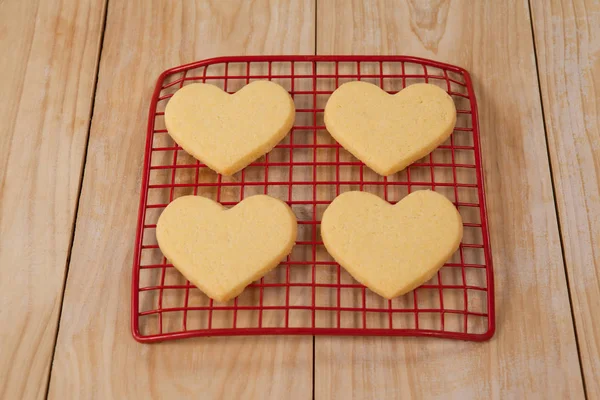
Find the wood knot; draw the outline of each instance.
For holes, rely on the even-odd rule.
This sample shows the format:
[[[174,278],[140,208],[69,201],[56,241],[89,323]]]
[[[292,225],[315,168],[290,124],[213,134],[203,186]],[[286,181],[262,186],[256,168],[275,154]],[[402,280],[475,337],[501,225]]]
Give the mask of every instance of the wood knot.
[[[439,43],[445,31],[449,8],[450,0],[430,0],[426,1],[418,0],[408,0],[411,29],[417,36],[425,48],[437,54]]]

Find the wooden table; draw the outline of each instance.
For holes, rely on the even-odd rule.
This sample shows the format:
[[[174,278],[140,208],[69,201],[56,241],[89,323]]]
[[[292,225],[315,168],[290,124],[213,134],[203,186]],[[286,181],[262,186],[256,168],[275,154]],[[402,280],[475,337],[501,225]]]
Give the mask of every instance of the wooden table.
[[[594,0],[396,1],[293,0],[257,1],[79,0],[0,0],[0,188],[0,398],[202,398],[347,399],[422,398],[567,399],[600,399],[600,91],[600,3]],[[426,57],[462,66],[471,71],[479,103],[490,228],[496,279],[497,333],[490,342],[478,343],[430,339],[366,337],[262,337],[202,338],[142,346],[130,334],[130,274],[142,164],[146,111],[155,79],[165,68],[213,56],[241,54],[405,54]]]

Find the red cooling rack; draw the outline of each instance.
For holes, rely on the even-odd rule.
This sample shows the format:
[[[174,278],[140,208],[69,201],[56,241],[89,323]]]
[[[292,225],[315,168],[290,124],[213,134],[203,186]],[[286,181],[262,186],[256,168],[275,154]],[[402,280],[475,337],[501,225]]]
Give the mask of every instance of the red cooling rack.
[[[132,332],[136,340],[144,342],[199,336],[279,334],[429,336],[479,341],[489,339],[495,331],[493,275],[486,215],[476,102],[469,74],[461,68],[428,60],[403,56],[254,56],[209,59],[170,69],[160,75],[150,105],[133,269],[132,292]],[[387,301],[357,282],[327,254],[320,238],[320,219],[326,207],[338,194],[350,190],[370,191],[395,204],[412,190],[431,189],[442,193],[456,205],[464,220],[464,237],[459,249],[434,278],[409,294]],[[192,285],[165,259],[156,243],[155,228],[159,214],[175,197],[191,194],[209,197],[227,206],[233,206],[247,196],[264,193],[284,200],[293,208],[298,220],[298,239],[292,253],[276,268],[259,281],[252,283],[238,298],[226,303],[215,303]],[[450,139],[430,154],[403,171],[388,177],[379,176],[339,146],[326,131],[323,121],[323,109],[329,96],[340,84],[353,80],[369,81],[392,94],[413,83],[426,82],[439,85],[453,97],[457,110],[457,125]],[[293,95],[297,111],[295,124],[288,136],[269,153],[232,177],[218,175],[183,151],[169,136],[164,125],[164,106],[176,90],[189,83],[206,81],[232,93],[252,81],[266,79],[279,83]]]

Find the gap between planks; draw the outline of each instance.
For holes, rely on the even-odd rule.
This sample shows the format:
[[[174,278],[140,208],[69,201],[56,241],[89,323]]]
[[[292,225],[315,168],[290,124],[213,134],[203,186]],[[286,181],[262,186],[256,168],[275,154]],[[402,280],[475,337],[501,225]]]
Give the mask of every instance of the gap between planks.
[[[568,297],[577,351],[584,395],[586,400],[588,399],[587,390],[582,360],[577,326],[574,312],[572,295],[567,268],[567,264],[565,254],[564,235],[563,237],[562,222],[558,210],[558,205],[556,193],[556,186],[550,149],[548,137],[548,132],[541,85],[539,62],[537,54],[537,48],[533,18],[534,18],[531,5],[531,0],[527,0],[534,55],[539,99],[543,125],[544,131],[544,137],[548,160],[555,216],[557,223],[562,261],[564,271]]]
[[[53,369],[54,357],[55,359],[58,336],[60,328],[66,288],[75,236],[76,227],[83,184],[83,180],[86,166],[89,147],[91,129],[94,112],[100,65],[104,43],[108,10],[108,4],[109,0],[104,0],[102,12],[102,25],[100,35],[100,44],[96,55],[95,78],[90,106],[87,132],[85,140],[85,146],[84,153],[80,170],[78,187],[77,192],[77,198],[75,206],[68,249],[65,264],[65,269],[63,279],[62,292],[60,296],[58,318],[54,338],[54,344],[50,359],[50,364],[44,398],[48,398]]]

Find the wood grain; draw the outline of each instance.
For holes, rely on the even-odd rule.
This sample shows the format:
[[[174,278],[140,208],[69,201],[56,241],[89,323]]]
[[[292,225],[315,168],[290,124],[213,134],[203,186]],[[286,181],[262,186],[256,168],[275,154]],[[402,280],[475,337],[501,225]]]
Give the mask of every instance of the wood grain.
[[[597,317],[600,304],[600,2],[581,1],[532,1],[532,10],[539,72],[546,122],[546,126],[567,269],[587,393],[590,399],[600,398],[600,321]]]
[[[104,0],[72,2],[0,0],[0,88],[3,96],[0,106],[0,319],[0,399],[44,398],[55,340],[66,265],[72,232],[93,94],[104,9]]]
[[[165,68],[219,55],[286,53],[314,53],[314,3],[302,1],[201,1],[191,2],[110,0],[89,148],[55,359],[51,376],[49,398],[66,398],[310,398],[312,391],[312,337],[269,337],[203,338],[141,346],[132,339],[130,329],[130,297],[131,269],[145,136],[147,110],[156,78]]]
[[[465,67],[472,73],[479,106],[489,218],[496,282],[497,333],[490,342],[478,343],[402,338],[359,338],[317,337],[315,352],[315,398],[461,398],[583,398],[583,388],[564,272],[547,155],[527,1],[505,1],[488,2],[450,1],[318,1],[317,54],[407,54],[431,58]]]

